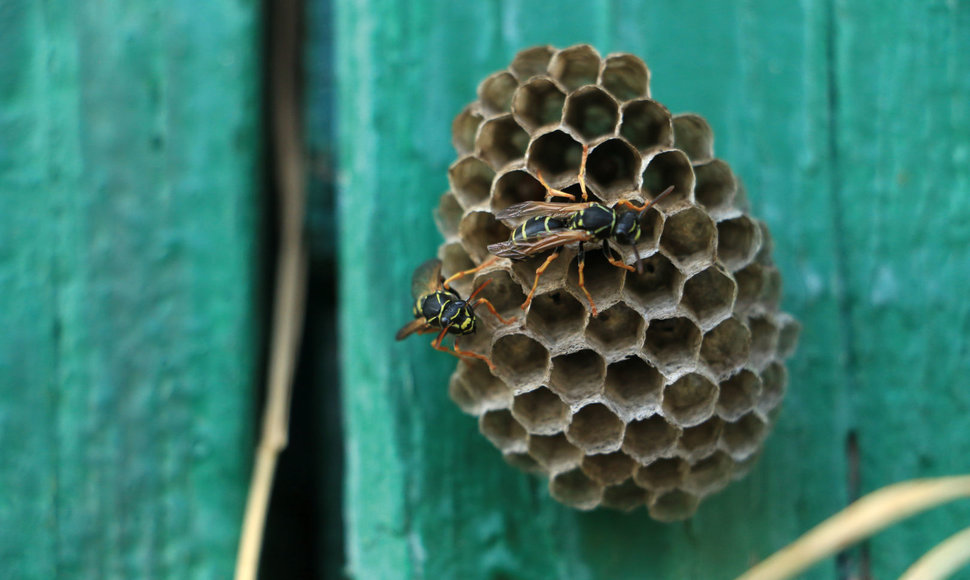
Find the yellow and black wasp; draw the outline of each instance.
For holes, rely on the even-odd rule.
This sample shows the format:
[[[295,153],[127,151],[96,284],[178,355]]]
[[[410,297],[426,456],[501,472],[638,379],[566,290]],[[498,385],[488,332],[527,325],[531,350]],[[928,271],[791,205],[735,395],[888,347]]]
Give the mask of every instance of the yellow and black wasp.
[[[597,315],[595,304],[584,283],[584,243],[600,240],[607,260],[615,266],[631,271],[641,268],[637,244],[641,236],[640,219],[649,208],[675,189],[671,186],[650,201],[638,207],[628,200],[620,200],[612,208],[597,202],[561,203],[545,201],[533,201],[516,204],[498,212],[496,216],[499,220],[529,218],[516,228],[507,241],[489,245],[488,250],[496,256],[519,260],[550,250],[554,250],[536,270],[533,286],[521,308],[525,309],[530,304],[538,285],[539,278],[558,256],[562,247],[574,242],[578,243],[578,283],[589,302],[593,316]],[[614,258],[608,243],[632,246],[636,262],[636,268]],[[579,173],[579,183],[584,201],[588,197],[585,182],[585,165],[587,150],[585,146]],[[539,175],[539,179],[547,191],[547,198],[560,197],[575,199],[573,195],[551,188]],[[623,211],[617,207],[627,208]]]
[[[415,319],[404,326],[397,332],[396,339],[401,340],[414,333],[423,334],[438,332],[438,336],[432,341],[431,346],[437,350],[450,353],[457,357],[475,358],[485,361],[491,369],[495,367],[489,358],[480,354],[459,349],[456,337],[452,351],[441,345],[442,341],[446,334],[468,335],[475,332],[477,320],[473,306],[484,305],[502,324],[509,324],[515,321],[502,318],[491,303],[485,298],[474,299],[492,280],[487,280],[476,288],[467,300],[463,300],[455,290],[448,286],[453,280],[475,272],[494,262],[493,258],[472,269],[457,273],[445,281],[441,275],[442,262],[436,258],[425,262],[415,270],[412,281],[412,293],[415,299],[413,311]]]

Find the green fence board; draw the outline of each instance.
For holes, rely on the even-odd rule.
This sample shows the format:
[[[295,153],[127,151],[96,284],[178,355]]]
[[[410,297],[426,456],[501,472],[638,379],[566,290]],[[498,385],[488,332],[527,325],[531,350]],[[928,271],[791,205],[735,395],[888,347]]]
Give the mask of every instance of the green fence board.
[[[338,2],[337,35],[341,169],[340,205],[343,381],[347,445],[347,537],[350,573],[359,578],[729,578],[845,504],[850,494],[844,440],[854,421],[848,391],[852,334],[843,325],[841,202],[832,162],[832,14],[829,3],[668,3],[631,1],[533,2],[510,0],[460,4],[441,1],[349,0]],[[411,268],[434,253],[439,238],[429,214],[447,185],[446,170],[455,155],[450,145],[450,118],[474,97],[477,81],[507,64],[517,50],[533,44],[591,42],[603,53],[627,50],[645,58],[653,71],[652,93],[674,111],[702,112],[715,128],[717,151],[747,184],[755,212],[776,231],[776,254],[786,278],[785,307],[805,322],[801,348],[790,366],[792,382],[784,413],[753,475],[706,502],[692,522],[668,525],[651,522],[645,514],[578,513],[549,499],[544,482],[515,472],[477,432],[476,424],[448,400],[446,385],[454,361],[429,349],[422,339],[395,345],[391,333],[409,317],[408,282]],[[809,576],[831,578],[836,566],[830,561]]]
[[[0,350],[0,569],[16,578],[227,577],[231,572],[247,481],[257,349],[255,304],[258,123],[258,3],[229,1],[205,2],[6,2],[0,10],[0,279],[4,294]]]

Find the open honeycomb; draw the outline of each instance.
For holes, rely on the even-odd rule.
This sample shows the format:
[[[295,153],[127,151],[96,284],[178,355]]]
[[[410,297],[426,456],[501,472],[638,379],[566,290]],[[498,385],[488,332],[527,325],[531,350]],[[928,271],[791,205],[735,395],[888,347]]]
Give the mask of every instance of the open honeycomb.
[[[587,44],[559,50],[544,45],[519,52],[507,69],[488,76],[478,87],[478,99],[466,107],[453,121],[453,141],[459,156],[449,169],[450,191],[442,196],[435,218],[445,239],[438,252],[446,275],[474,267],[488,258],[487,245],[506,240],[517,223],[498,221],[493,214],[519,202],[545,199],[538,172],[554,187],[575,194],[583,144],[588,145],[587,179],[592,200],[610,204],[626,198],[642,204],[672,184],[675,189],[642,216],[641,274],[612,266],[600,252],[586,252],[586,285],[600,312],[595,319],[577,283],[576,249],[567,247],[541,278],[536,296],[526,312],[519,311],[544,255],[517,263],[504,259],[454,284],[463,297],[487,279],[493,282],[482,292],[505,317],[519,316],[516,323],[505,326],[483,312],[477,334],[462,339],[462,347],[491,357],[495,370],[478,361],[460,361],[450,381],[450,395],[463,410],[478,417],[480,429],[512,465],[548,476],[551,495],[562,503],[584,510],[600,506],[628,510],[644,504],[653,518],[667,522],[691,516],[702,499],[747,472],[758,454],[786,390],[787,375],[782,360],[792,353],[800,327],[789,315],[779,312],[780,276],[771,259],[771,241],[765,224],[750,216],[729,165],[714,157],[712,132],[704,118],[694,114],[673,115],[649,95],[649,71],[643,61],[629,54],[600,55]],[[614,246],[628,264],[634,261],[631,247]]]

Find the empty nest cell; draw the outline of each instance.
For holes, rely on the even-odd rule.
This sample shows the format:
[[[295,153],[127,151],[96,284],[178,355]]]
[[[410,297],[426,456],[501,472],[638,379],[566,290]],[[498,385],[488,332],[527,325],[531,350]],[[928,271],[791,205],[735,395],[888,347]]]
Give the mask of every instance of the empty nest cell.
[[[631,54],[620,53],[608,55],[604,62],[603,68],[600,78],[600,84],[617,99],[623,101],[648,96],[649,86],[649,71],[643,60]]]
[[[684,268],[696,268],[712,262],[716,228],[710,217],[702,210],[696,207],[689,208],[667,217],[660,240],[660,246]]]
[[[769,364],[760,374],[762,382],[762,396],[759,402],[759,407],[764,413],[768,413],[777,407],[780,403],[784,395],[787,382],[787,370],[780,362],[776,361]]]
[[[661,492],[676,489],[685,479],[689,466],[686,461],[678,457],[658,459],[647,465],[641,466],[635,472],[634,479],[637,484],[652,491]]]
[[[735,301],[736,291],[736,286],[732,277],[716,267],[712,267],[705,270],[688,279],[685,283],[683,292],[682,305],[695,316],[703,327],[715,323],[729,314]]]
[[[734,463],[728,455],[719,451],[712,455],[693,464],[689,470],[682,486],[685,490],[701,496],[708,495],[726,486],[730,481],[730,477],[734,467]]]
[[[707,162],[713,158],[713,131],[705,119],[699,115],[693,114],[680,114],[673,117],[674,146],[683,151],[690,159],[695,164]]]
[[[760,448],[768,429],[768,425],[753,413],[749,413],[734,422],[725,424],[722,436],[724,448],[735,460],[742,460],[752,455]]]
[[[485,412],[479,416],[479,428],[482,434],[497,448],[505,453],[512,452],[526,452],[528,432],[514,418],[508,409],[499,409]]]
[[[586,86],[567,96],[563,116],[564,123],[584,139],[589,142],[606,135],[612,135],[615,131],[619,116],[619,107],[615,100],[606,92],[595,86]]]
[[[636,150],[622,139],[610,139],[601,143],[590,151],[586,168],[587,180],[600,197],[609,203],[614,203],[628,194],[637,192],[637,179],[639,170],[640,158]]]
[[[459,236],[466,251],[480,263],[490,256],[487,247],[488,245],[505,241],[509,238],[512,231],[496,219],[492,213],[483,211],[475,211],[467,213],[459,224]]]
[[[617,451],[612,453],[587,455],[583,460],[581,466],[583,470],[588,476],[604,485],[614,485],[625,481],[631,477],[637,464],[634,460],[622,452]]]
[[[653,519],[663,522],[669,522],[681,520],[688,518],[695,513],[699,504],[699,497],[679,489],[675,489],[658,496],[652,503],[648,505],[648,512]]]
[[[711,417],[718,398],[718,390],[717,385],[707,378],[697,373],[688,373],[664,389],[662,408],[665,416],[676,422],[682,428],[697,425]]]
[[[513,281],[509,273],[503,270],[496,270],[476,277],[474,285],[475,289],[483,284],[488,283],[481,291],[478,296],[488,300],[502,317],[508,319],[521,317],[522,313],[519,307],[525,298],[520,285]],[[503,325],[483,306],[478,306],[475,311],[477,316],[481,319],[487,320],[486,324],[493,327],[497,327]]]
[[[586,340],[601,352],[608,353],[614,353],[637,348],[641,343],[645,321],[637,312],[620,303],[598,314],[597,318],[591,318],[586,328]]]
[[[641,152],[660,147],[670,147],[673,143],[673,129],[671,116],[667,108],[655,101],[648,99],[642,99],[627,103],[622,107],[619,134],[629,142]]]
[[[751,332],[738,318],[732,317],[723,321],[706,333],[703,338],[700,351],[700,356],[712,371],[721,376],[729,375],[741,367],[748,359],[752,341]]]
[[[673,318],[651,320],[645,334],[644,350],[651,360],[664,368],[670,369],[689,365],[695,361],[701,344],[702,336],[700,329],[690,319],[683,317],[671,317]]]
[[[511,113],[488,120],[481,126],[477,142],[482,157],[493,169],[498,170],[512,162],[523,158],[529,143],[529,135],[523,128],[518,125]]]
[[[695,181],[695,176],[690,161],[683,152],[674,149],[660,152],[650,158],[642,174],[642,194],[645,199],[651,200],[669,187],[674,185],[674,190],[663,199],[658,202],[659,206],[665,208],[693,201],[693,193]]]
[[[684,429],[678,444],[678,452],[687,459],[693,461],[709,456],[715,451],[720,436],[724,427],[723,421],[718,418],[714,417],[696,426]]]
[[[453,242],[443,245],[439,250],[439,256],[442,261],[442,275],[448,276],[454,273],[466,270],[474,267],[475,265],[461,243],[457,242]],[[465,279],[460,279],[454,285],[455,289],[459,291],[462,296],[467,297],[470,293],[471,280]]]
[[[551,435],[562,431],[570,421],[570,410],[555,393],[544,387],[540,387],[532,391],[518,395],[514,399],[512,406],[512,416],[532,434]]]
[[[495,188],[491,203],[492,210],[497,212],[516,204],[531,201],[541,201],[545,198],[546,190],[536,178],[522,168],[502,173],[495,181]]]
[[[659,371],[648,363],[637,357],[631,357],[608,366],[606,377],[604,393],[607,401],[617,412],[628,419],[659,409],[663,384],[663,378]]]
[[[476,360],[460,366],[452,376],[449,385],[449,394],[462,410],[470,414],[480,414],[487,410],[507,408],[512,399],[512,394],[509,388],[500,380],[492,375],[485,364]]]
[[[779,329],[770,316],[764,315],[753,316],[748,319],[751,335],[751,357],[753,365],[759,367],[763,365],[776,356],[777,347],[779,338]]]
[[[449,169],[449,180],[452,191],[463,208],[468,209],[485,202],[488,198],[491,186],[495,173],[489,166],[476,157],[468,156],[457,161]]]
[[[596,83],[598,77],[601,61],[599,54],[590,45],[578,45],[558,51],[551,59],[548,66],[548,73],[569,91],[574,91],[582,86]]]
[[[452,125],[453,145],[460,155],[467,155],[474,151],[476,138],[479,128],[484,119],[480,112],[476,110],[473,106],[468,106],[454,118]]]
[[[646,311],[652,311],[671,307],[679,302],[683,276],[670,260],[661,253],[656,253],[640,261],[640,272],[631,272],[627,274],[624,286],[624,295],[628,301]]]
[[[604,405],[599,403],[593,403],[585,406],[575,413],[566,433],[567,439],[588,454],[607,453],[615,451],[619,448],[623,438],[624,423]]]
[[[450,239],[457,236],[459,223],[463,214],[463,210],[454,195],[450,192],[442,195],[439,201],[439,205],[435,211],[434,216],[437,227],[446,239]]]
[[[630,511],[638,507],[643,506],[649,497],[647,491],[636,485],[632,480],[628,480],[621,483],[605,487],[602,494],[601,506],[622,511]]]
[[[541,176],[553,187],[560,188],[576,182],[582,157],[582,145],[566,133],[559,130],[555,130],[534,139],[529,147],[529,152],[527,164],[530,171]]]
[[[581,469],[574,469],[567,472],[557,474],[550,479],[550,492],[552,496],[562,503],[583,510],[593,509],[599,504],[603,489],[600,485],[585,475]]]
[[[598,394],[602,389],[605,372],[605,363],[602,357],[594,351],[585,349],[573,353],[556,357],[552,361],[553,366],[549,386],[567,402],[576,403]]]
[[[585,264],[584,269],[585,287],[599,309],[618,299],[623,282],[625,270],[612,265],[600,250],[591,251],[587,250],[584,260]],[[576,289],[576,295],[584,300],[587,300],[579,288],[578,281],[579,266],[577,257],[568,269],[567,277],[572,288]]]
[[[523,83],[533,77],[545,74],[552,55],[556,52],[554,48],[547,45],[533,47],[520,51],[514,58],[509,67],[509,69],[516,78]]]
[[[534,132],[544,127],[556,125],[561,121],[566,96],[551,79],[541,77],[532,79],[517,90],[513,98],[511,105],[512,112],[520,124],[530,132]]]
[[[648,464],[666,453],[676,442],[680,434],[680,429],[671,424],[660,415],[654,415],[645,419],[631,422],[627,425],[622,446],[624,452],[642,464]]]
[[[542,383],[546,377],[550,363],[548,351],[539,343],[533,339],[523,334],[509,334],[496,340],[492,349],[491,358],[496,367],[496,373],[508,383],[519,389],[524,389],[531,385]]]
[[[512,74],[506,71],[499,71],[489,76],[480,84],[478,89],[479,101],[484,111],[490,115],[498,115],[510,111],[513,96],[518,86],[518,82]]]
[[[536,296],[532,302],[527,317],[527,326],[531,329],[548,344],[553,345],[565,341],[582,331],[586,321],[586,309],[578,300],[566,292],[554,291]]]
[[[709,210],[723,210],[729,208],[733,204],[737,188],[736,180],[728,164],[720,160],[715,159],[707,163],[696,166],[694,170],[696,178],[695,197],[697,202]]]
[[[717,249],[718,259],[731,271],[738,270],[752,261],[760,245],[760,229],[753,219],[743,215],[738,217],[722,221],[717,224],[717,232],[718,236]]]
[[[717,405],[717,414],[727,421],[735,421],[753,408],[761,395],[761,379],[757,374],[748,369],[742,369],[741,371],[724,381],[720,385],[720,394]]]
[[[533,435],[529,436],[528,449],[529,453],[548,473],[555,473],[564,471],[579,465],[583,457],[583,451],[569,443],[564,434],[559,433],[554,435]]]

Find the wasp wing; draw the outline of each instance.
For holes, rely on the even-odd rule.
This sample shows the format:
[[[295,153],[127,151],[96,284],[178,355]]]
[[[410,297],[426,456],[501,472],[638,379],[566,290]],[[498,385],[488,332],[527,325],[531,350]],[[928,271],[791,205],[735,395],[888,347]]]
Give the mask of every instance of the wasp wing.
[[[399,341],[416,332],[421,333],[427,332],[430,327],[426,322],[424,318],[418,318],[413,320],[402,327],[395,335],[395,339]]]
[[[429,259],[423,263],[414,271],[412,279],[412,294],[415,299],[432,293],[440,289],[442,280],[441,274],[442,262],[438,259]]]
[[[553,230],[555,231],[544,232],[540,235],[521,241],[508,241],[489,245],[488,250],[495,255],[516,260],[523,259],[539,253],[575,242],[585,242],[594,238],[593,234],[583,230]]]
[[[498,219],[510,219],[525,218],[540,215],[554,217],[566,217],[583,210],[591,206],[593,202],[577,203],[565,203],[534,201],[529,201],[513,205],[498,212],[494,215]]]

